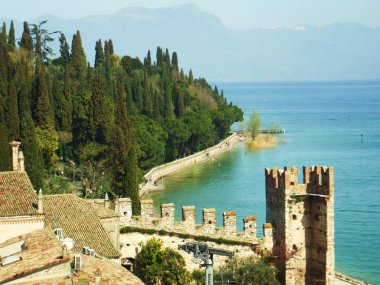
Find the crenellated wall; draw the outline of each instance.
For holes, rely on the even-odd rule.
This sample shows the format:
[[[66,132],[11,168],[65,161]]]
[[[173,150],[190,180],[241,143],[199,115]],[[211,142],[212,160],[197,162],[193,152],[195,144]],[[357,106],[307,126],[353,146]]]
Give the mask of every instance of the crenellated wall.
[[[141,216],[134,216],[130,219],[122,223],[122,225],[161,230],[196,235],[209,236],[215,238],[219,238],[219,237],[242,240],[255,243],[259,241],[256,236],[256,216],[247,217],[243,219],[243,232],[237,232],[236,219],[236,211],[227,211],[223,213],[223,227],[216,227],[216,221],[217,217],[215,208],[206,208],[202,210],[203,220],[202,224],[196,224],[196,210],[195,206],[182,206],[182,221],[175,221],[175,205],[172,203],[166,204],[162,204],[160,208],[161,212],[159,217],[155,216],[154,211],[153,200],[148,199],[144,200],[141,200]]]
[[[282,283],[287,285],[306,284],[334,284],[334,178],[334,168],[330,167],[313,166],[303,168],[303,184],[298,183],[298,167],[279,169],[265,169],[266,185],[266,207],[267,221],[273,225],[273,238],[275,255],[278,256],[278,266],[282,275]]]

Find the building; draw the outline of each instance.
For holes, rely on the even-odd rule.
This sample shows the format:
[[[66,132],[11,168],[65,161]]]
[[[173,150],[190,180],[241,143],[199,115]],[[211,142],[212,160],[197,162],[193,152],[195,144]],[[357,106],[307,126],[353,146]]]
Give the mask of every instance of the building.
[[[273,228],[273,252],[277,259],[281,275],[282,283],[287,285],[310,284],[323,284],[330,285],[334,284],[335,270],[334,245],[334,167],[327,167],[316,166],[303,168],[303,183],[298,185],[298,168],[270,169],[265,169],[266,185],[266,218]]]

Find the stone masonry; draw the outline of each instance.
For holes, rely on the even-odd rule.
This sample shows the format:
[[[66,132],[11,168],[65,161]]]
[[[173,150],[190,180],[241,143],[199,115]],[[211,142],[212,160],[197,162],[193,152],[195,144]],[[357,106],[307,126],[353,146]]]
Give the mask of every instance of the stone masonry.
[[[278,258],[278,265],[281,275],[281,282],[286,285],[309,284],[323,284],[330,285],[334,284],[335,269],[334,248],[334,168],[330,167],[313,166],[303,168],[303,183],[298,185],[298,171],[297,167],[292,168],[286,167],[282,170],[276,169],[265,169],[266,185],[266,209],[267,221],[273,225],[273,252]]]

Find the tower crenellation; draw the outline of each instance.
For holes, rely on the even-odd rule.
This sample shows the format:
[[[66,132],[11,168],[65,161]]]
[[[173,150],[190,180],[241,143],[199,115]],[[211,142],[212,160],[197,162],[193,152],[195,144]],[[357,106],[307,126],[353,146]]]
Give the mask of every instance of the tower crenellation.
[[[278,266],[280,270],[282,283],[287,285],[306,284],[315,284],[318,278],[318,284],[333,284],[334,280],[334,167],[313,166],[311,167],[303,167],[303,184],[298,184],[298,167],[285,167],[284,170],[272,169],[266,169],[266,186],[267,222],[273,226],[273,246],[278,258]]]

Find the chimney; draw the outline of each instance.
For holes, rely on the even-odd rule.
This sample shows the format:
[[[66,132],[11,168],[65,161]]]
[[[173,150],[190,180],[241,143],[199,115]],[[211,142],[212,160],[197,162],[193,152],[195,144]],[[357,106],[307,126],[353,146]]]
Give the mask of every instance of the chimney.
[[[40,189],[38,193],[37,199],[38,205],[37,212],[42,215],[43,213],[43,199],[42,190]]]
[[[104,202],[104,206],[105,208],[109,208],[109,204],[110,202],[109,201],[108,192],[106,192]]]
[[[16,141],[12,141],[10,144],[10,145],[12,149],[12,170],[15,171],[19,171],[19,152],[18,150],[21,143]]]
[[[25,172],[24,160],[24,156],[22,151],[19,151],[18,159],[19,165],[19,171],[24,172]]]

